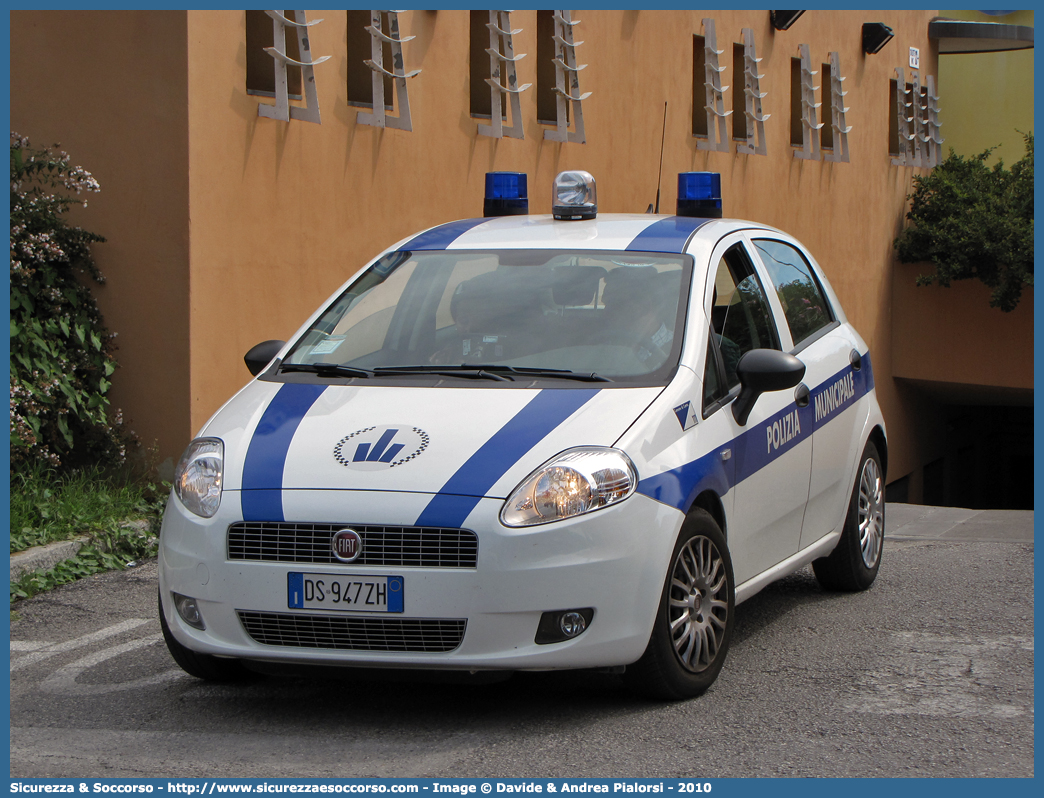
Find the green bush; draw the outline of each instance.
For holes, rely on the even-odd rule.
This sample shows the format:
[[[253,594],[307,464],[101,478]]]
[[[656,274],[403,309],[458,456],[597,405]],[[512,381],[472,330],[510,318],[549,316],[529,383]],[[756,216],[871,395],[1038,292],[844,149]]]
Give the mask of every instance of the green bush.
[[[155,527],[152,534],[157,534],[169,486],[151,482],[128,466],[113,471],[96,466],[60,473],[36,464],[27,464],[11,477],[10,522],[10,552],[14,553],[31,547],[69,539],[82,535],[95,536],[102,530],[129,520],[146,519]]]
[[[32,149],[28,140],[11,133],[10,387],[11,467],[13,471],[31,464],[68,468],[90,462],[118,464],[124,461],[131,438],[124,430],[120,411],[111,412],[107,394],[116,364],[112,336],[106,330],[93,295],[81,279],[86,277],[100,284],[105,282],[92,258],[90,246],[104,238],[68,224],[62,216],[75,203],[87,201],[79,195],[100,191],[97,181],[85,169],[71,164],[67,154],[54,149]]]
[[[986,165],[992,149],[967,159],[951,151],[949,157],[926,176],[914,178],[915,192],[909,197],[912,206],[906,217],[913,223],[894,242],[902,263],[930,262],[935,265],[935,274],[918,276],[918,286],[936,282],[947,287],[954,280],[978,278],[992,290],[990,305],[1007,312],[1017,307],[1024,286],[1033,286],[1034,237],[1033,232],[1034,202],[1033,133],[1025,134],[1026,155],[1007,170],[1000,161],[991,168]]]

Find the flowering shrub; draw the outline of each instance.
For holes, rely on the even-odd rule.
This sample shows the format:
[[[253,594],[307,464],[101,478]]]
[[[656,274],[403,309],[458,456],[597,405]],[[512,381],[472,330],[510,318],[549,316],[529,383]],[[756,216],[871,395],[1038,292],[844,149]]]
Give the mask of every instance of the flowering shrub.
[[[105,238],[67,224],[62,215],[76,202],[87,203],[79,195],[100,191],[97,181],[82,167],[71,165],[67,153],[31,148],[28,140],[11,133],[10,271],[11,323],[10,387],[11,463],[12,470],[33,462],[53,467],[73,467],[89,461],[111,464],[123,463],[130,438],[124,433],[119,410],[109,417],[109,379],[117,365],[112,353],[114,347],[90,290],[77,277],[84,274],[99,283],[105,282],[91,256],[90,245]]]

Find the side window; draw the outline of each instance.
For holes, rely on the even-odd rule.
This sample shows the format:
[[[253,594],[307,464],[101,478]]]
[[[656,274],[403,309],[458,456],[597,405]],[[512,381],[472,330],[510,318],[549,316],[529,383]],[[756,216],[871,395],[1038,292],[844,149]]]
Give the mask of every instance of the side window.
[[[783,308],[795,346],[832,322],[833,314],[810,265],[799,250],[784,242],[764,239],[754,241],[769,274]]]
[[[740,383],[735,367],[743,353],[756,348],[780,349],[778,337],[762,286],[742,245],[736,245],[725,253],[717,268],[712,305],[712,337],[720,350],[725,372],[724,381],[730,390]]]

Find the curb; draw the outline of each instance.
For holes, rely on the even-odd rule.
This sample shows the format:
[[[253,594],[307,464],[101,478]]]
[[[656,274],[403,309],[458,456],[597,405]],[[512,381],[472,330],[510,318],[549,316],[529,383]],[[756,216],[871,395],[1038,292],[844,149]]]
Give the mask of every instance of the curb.
[[[75,556],[78,552],[88,541],[88,537],[79,537],[74,539],[35,547],[10,555],[10,578],[12,583],[25,574],[40,570],[45,571],[49,570],[61,562]]]
[[[35,547],[10,555],[10,581],[14,582],[25,574],[37,571],[47,571],[64,561],[74,557],[84,545],[91,541],[88,536],[80,536],[73,539]],[[122,523],[121,528],[136,528],[143,533],[149,528],[148,520],[135,520]]]

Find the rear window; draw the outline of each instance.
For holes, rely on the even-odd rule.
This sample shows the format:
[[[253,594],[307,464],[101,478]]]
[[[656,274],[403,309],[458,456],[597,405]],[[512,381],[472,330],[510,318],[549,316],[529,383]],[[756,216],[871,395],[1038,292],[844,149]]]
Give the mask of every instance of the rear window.
[[[834,316],[810,265],[799,250],[784,242],[766,239],[758,239],[753,241],[769,274],[783,308],[795,347],[814,334],[834,321]]]

